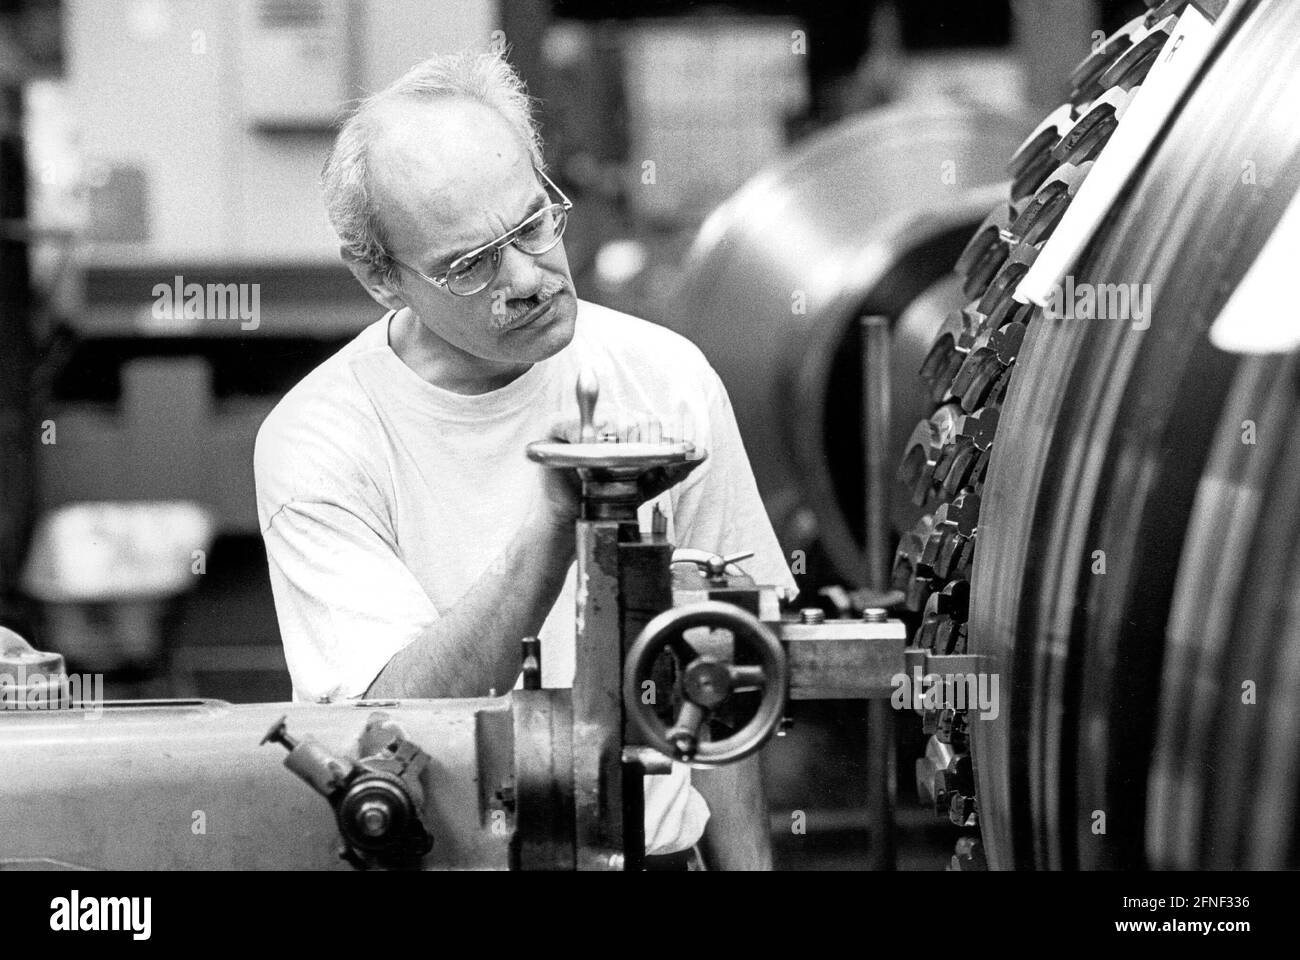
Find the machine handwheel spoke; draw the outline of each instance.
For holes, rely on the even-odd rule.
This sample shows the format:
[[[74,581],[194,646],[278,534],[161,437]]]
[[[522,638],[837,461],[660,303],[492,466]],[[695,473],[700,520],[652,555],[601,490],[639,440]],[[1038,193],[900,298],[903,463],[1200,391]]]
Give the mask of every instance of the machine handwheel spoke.
[[[737,693],[759,691],[764,690],[766,683],[766,676],[761,667],[744,665],[731,665],[728,670],[731,682],[731,691]]]

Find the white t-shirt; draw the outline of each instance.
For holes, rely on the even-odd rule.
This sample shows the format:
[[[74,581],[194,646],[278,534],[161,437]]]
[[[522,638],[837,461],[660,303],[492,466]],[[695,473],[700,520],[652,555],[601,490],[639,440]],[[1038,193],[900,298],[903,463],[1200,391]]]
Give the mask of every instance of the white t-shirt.
[[[759,584],[774,584],[792,597],[796,587],[757,491],[725,388],[698,348],[673,331],[580,299],[573,342],[500,389],[476,396],[454,393],[427,383],[401,360],[389,345],[390,314],[371,325],[288,392],[259,429],[254,460],[259,516],[285,653],[297,700],[361,697],[390,659],[461,598],[510,540],[538,495],[542,468],[525,457],[526,444],[544,437],[556,416],[577,417],[574,389],[580,368],[595,370],[601,391],[595,415],[658,419],[665,435],[691,438],[709,457],[686,480],[658,498],[673,544],[721,553],[756,551],[743,565]],[[689,785],[689,769],[676,764],[672,775],[646,778],[646,852],[667,854],[696,843],[709,814],[703,800]],[[571,687],[574,675],[574,570],[540,630],[544,688]],[[640,513],[643,528],[649,528],[650,503]]]

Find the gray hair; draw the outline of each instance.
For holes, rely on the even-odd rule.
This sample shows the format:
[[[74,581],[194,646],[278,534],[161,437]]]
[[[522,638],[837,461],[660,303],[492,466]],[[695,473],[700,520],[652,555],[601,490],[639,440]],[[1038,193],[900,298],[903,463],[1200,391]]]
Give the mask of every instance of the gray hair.
[[[390,284],[396,277],[396,265],[386,247],[383,227],[376,206],[369,152],[374,133],[372,118],[378,107],[394,100],[428,101],[444,97],[460,97],[473,100],[495,109],[525,145],[536,168],[543,169],[541,138],[533,116],[533,101],[520,77],[502,54],[466,52],[434,56],[416,65],[386,89],[363,100],[342,125],[321,175],[329,219],[349,255],[381,272]]]

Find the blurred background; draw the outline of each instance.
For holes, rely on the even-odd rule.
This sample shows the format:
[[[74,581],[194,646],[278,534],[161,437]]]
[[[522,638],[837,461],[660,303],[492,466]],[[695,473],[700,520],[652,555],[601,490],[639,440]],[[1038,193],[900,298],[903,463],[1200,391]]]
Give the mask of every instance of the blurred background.
[[[899,351],[928,342],[959,293],[949,273],[954,256],[991,204],[980,189],[1000,182],[1013,149],[1070,90],[1070,71],[1100,38],[1143,8],[1140,2],[942,0],[835,5],[774,0],[710,4],[640,0],[0,0],[0,623],[67,657],[70,670],[104,672],[108,697],[209,697],[253,703],[290,698],[255,508],[251,456],[257,426],[287,389],[381,314],[340,263],[316,180],[347,102],[385,85],[434,52],[505,47],[541,105],[540,117],[552,176],[577,204],[565,241],[580,296],[677,328],[701,344],[728,384],[778,536],[808,561],[796,569],[807,600],[834,608],[833,587],[861,588],[872,576],[858,568],[865,527],[861,440],[804,449],[800,417],[814,418],[818,436],[862,436],[861,395],[822,394],[786,415],[771,386],[855,363],[865,288],[809,275],[767,293],[799,321],[791,331],[764,323],[754,295],[806,251],[841,270],[870,274],[882,238],[916,258],[915,280],[887,308],[900,315]],[[863,710],[808,706],[789,735],[771,747],[775,817],[789,819],[780,794],[816,766],[819,834],[785,857],[820,856],[822,865],[859,863],[862,819],[852,793],[861,778]],[[258,285],[259,320],[158,318],[154,285],[182,282]],[[910,398],[898,395],[898,423],[911,427]],[[788,466],[801,458],[821,471],[811,481]],[[952,848],[947,826],[933,825],[935,848]],[[799,227],[820,210],[817,241]],[[816,363],[795,355],[794,341],[807,343]],[[890,528],[909,526],[904,502]]]

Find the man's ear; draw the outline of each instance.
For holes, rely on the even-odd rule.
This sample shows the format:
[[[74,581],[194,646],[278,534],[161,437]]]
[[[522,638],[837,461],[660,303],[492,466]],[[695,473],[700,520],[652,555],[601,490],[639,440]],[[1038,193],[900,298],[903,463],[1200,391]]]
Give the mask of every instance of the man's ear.
[[[382,271],[360,260],[345,247],[340,247],[340,255],[354,276],[376,302],[390,309],[396,310],[409,305],[400,290],[386,280]]]

